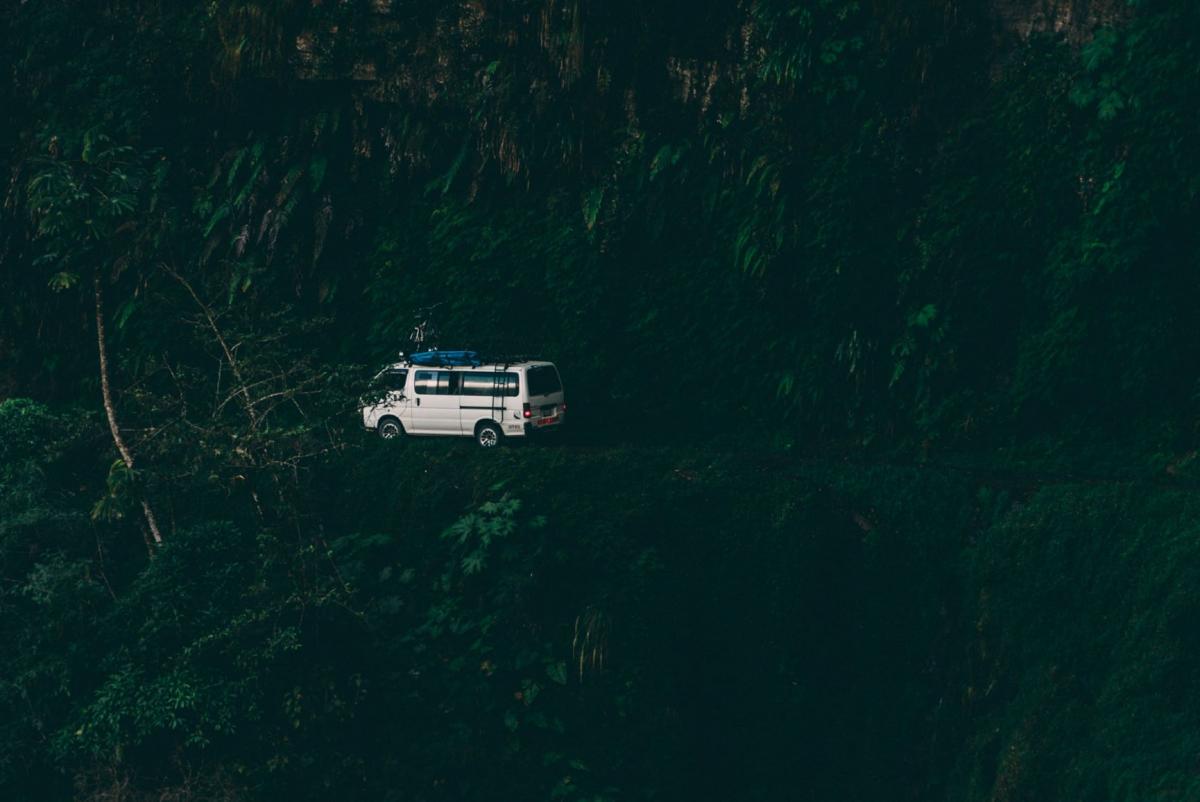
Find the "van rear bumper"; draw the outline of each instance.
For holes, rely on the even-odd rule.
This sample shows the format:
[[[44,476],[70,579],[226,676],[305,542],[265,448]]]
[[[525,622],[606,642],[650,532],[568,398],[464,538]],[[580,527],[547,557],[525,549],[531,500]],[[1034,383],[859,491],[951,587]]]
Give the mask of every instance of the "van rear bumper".
[[[561,421],[557,423],[543,426],[536,426],[530,422],[524,422],[524,435],[528,437],[535,437],[549,435],[562,431],[565,421]]]

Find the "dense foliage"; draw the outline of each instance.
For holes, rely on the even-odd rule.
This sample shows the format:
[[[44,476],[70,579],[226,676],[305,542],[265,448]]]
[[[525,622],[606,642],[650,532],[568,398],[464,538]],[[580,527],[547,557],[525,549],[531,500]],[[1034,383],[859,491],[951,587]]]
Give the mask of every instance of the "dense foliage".
[[[1016,2],[611,0],[82,2],[0,0],[0,444],[0,799],[901,799],[1194,798],[1200,699],[1190,681],[1200,650],[1188,626],[1195,612],[1198,250],[1200,6],[1167,0],[1093,4],[1096,16],[1058,27]],[[573,412],[568,442],[483,454],[455,442],[380,443],[356,430],[355,406],[373,369],[396,353],[428,306],[444,344],[542,354],[561,365]]]

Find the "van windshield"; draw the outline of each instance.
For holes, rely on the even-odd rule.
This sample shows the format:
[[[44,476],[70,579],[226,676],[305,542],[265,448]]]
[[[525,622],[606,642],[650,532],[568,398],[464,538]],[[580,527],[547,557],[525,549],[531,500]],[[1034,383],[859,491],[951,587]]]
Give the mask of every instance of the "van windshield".
[[[560,380],[556,369],[552,366],[547,366],[530,367],[527,372],[528,382],[528,391],[531,396],[541,396],[558,392],[562,389]]]

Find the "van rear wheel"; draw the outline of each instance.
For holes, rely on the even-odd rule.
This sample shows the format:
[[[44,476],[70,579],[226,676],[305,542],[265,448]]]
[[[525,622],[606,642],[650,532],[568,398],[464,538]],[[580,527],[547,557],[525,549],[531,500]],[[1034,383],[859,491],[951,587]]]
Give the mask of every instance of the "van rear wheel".
[[[377,428],[377,432],[382,439],[388,440],[400,437],[404,434],[404,430],[399,420],[393,417],[385,417],[379,421]]]
[[[501,430],[496,424],[489,422],[479,424],[475,434],[478,445],[483,448],[493,448],[499,445],[503,437]]]

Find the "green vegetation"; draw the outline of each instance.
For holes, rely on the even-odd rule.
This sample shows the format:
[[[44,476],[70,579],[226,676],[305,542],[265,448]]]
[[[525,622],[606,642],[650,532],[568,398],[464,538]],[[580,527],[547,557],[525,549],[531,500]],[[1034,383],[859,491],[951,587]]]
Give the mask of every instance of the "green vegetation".
[[[1197,213],[1200,6],[1165,0],[1093,5],[1104,25],[1076,21],[1061,38],[1011,20],[1020,3],[660,2],[549,0],[157,3],[0,0],[0,523],[0,800],[112,800],[1189,799],[1197,797],[1200,554]],[[561,365],[573,424],[564,441],[484,452],[442,439],[384,443],[356,429],[355,404],[374,368],[406,346],[415,310],[435,304],[444,344],[541,353]]]

